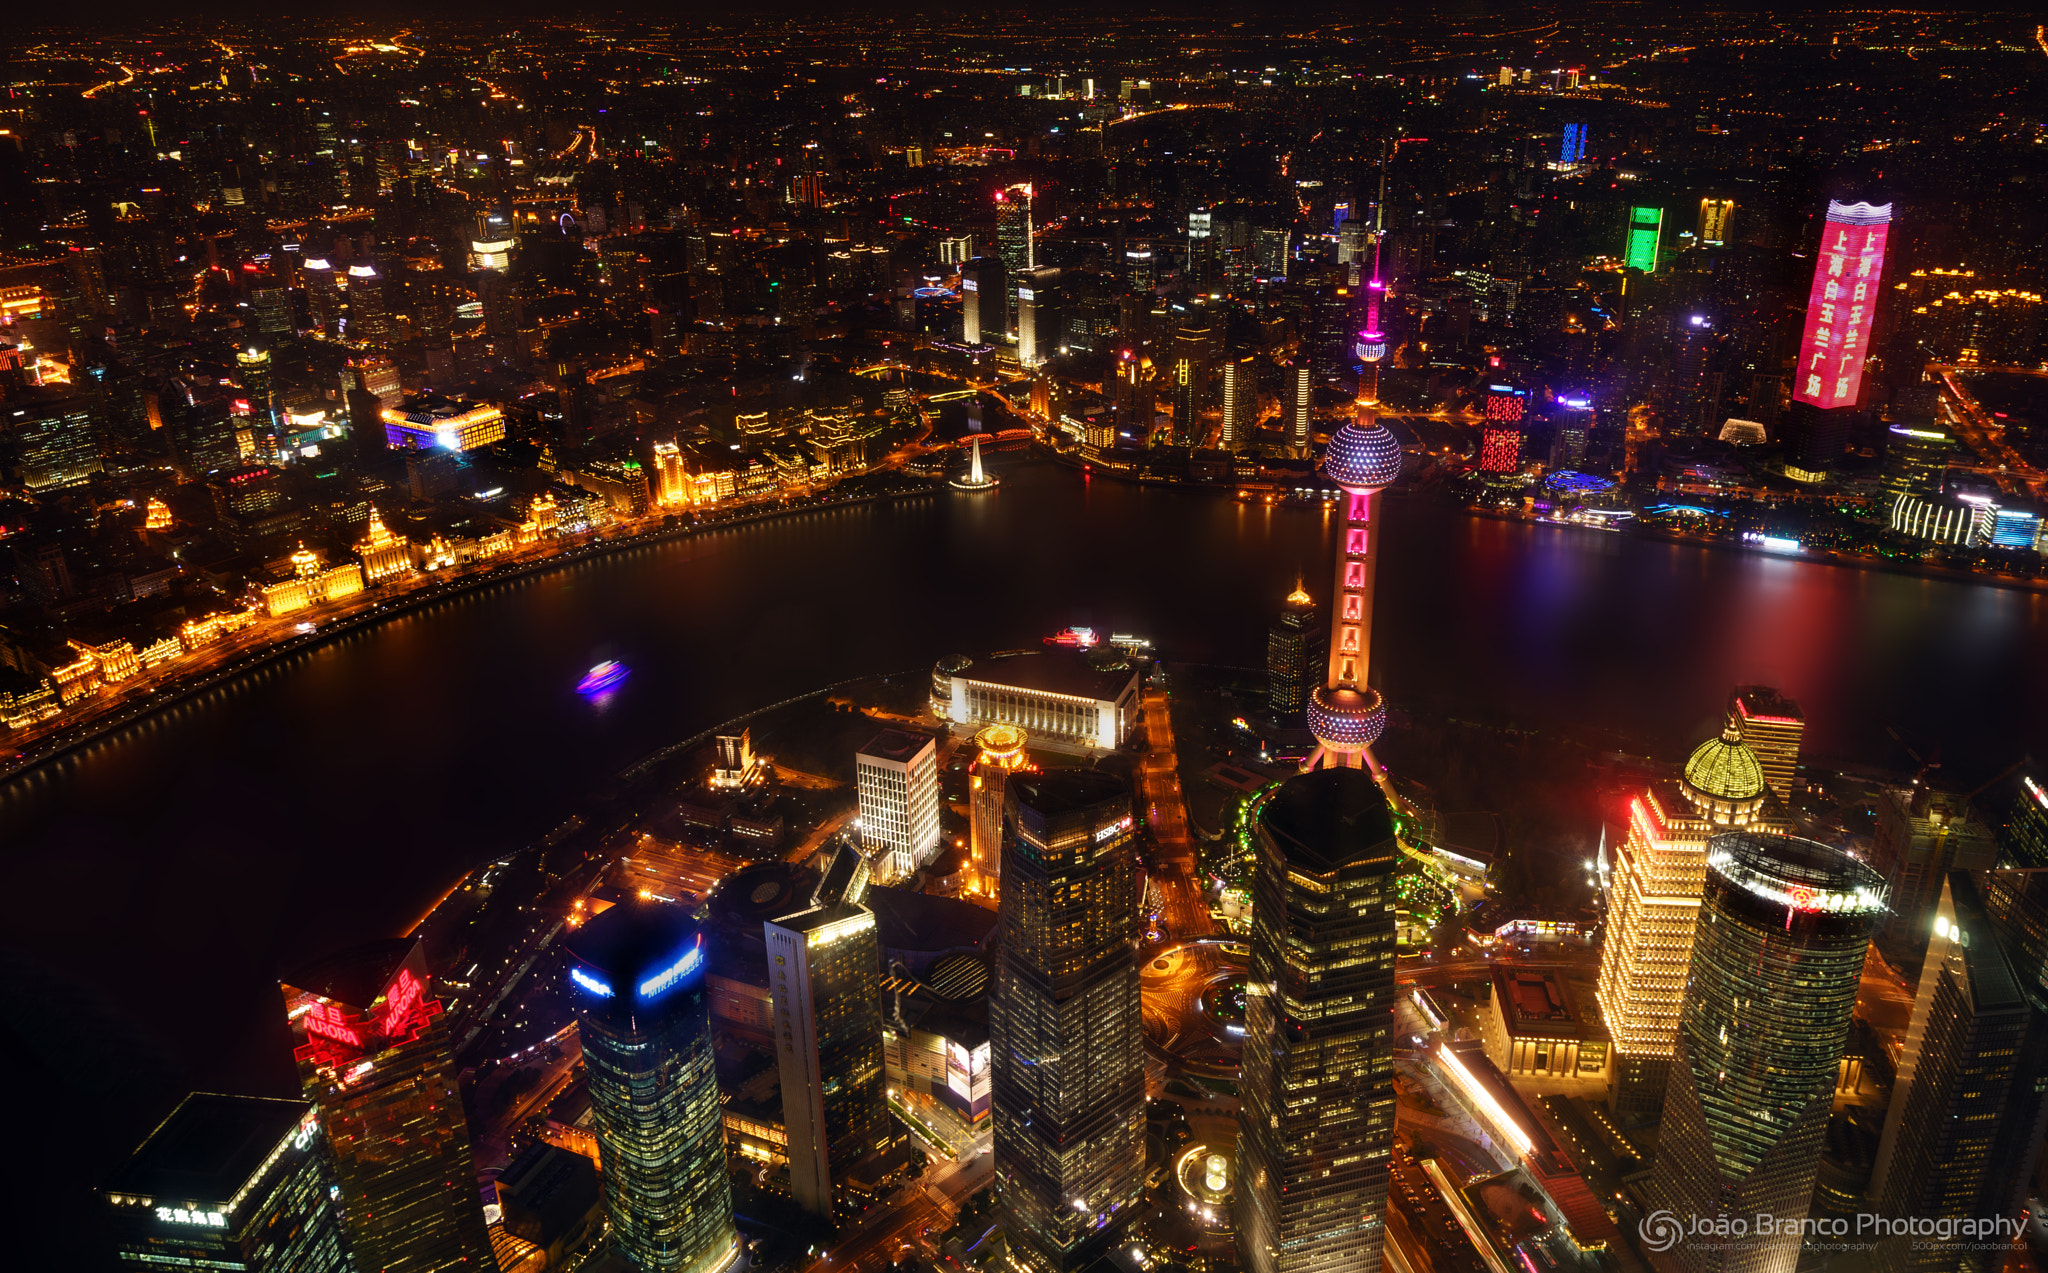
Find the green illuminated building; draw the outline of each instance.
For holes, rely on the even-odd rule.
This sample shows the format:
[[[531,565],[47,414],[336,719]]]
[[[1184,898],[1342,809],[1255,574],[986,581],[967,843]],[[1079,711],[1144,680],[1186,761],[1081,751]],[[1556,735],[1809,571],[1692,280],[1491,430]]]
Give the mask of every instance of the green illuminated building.
[[[1646,207],[1632,207],[1625,244],[1624,262],[1627,267],[1652,273],[1656,270],[1664,215],[1662,208]]]

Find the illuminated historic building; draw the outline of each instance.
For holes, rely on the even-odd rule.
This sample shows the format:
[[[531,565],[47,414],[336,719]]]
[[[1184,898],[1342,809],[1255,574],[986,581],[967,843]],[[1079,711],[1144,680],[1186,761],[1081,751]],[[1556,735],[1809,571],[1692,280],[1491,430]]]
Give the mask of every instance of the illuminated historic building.
[[[1385,709],[1380,694],[1368,684],[1372,602],[1378,552],[1378,527],[1373,519],[1378,497],[1400,474],[1403,458],[1398,440],[1377,419],[1370,404],[1361,402],[1356,415],[1337,430],[1325,450],[1323,471],[1344,493],[1344,523],[1335,567],[1330,635],[1325,682],[1310,692],[1306,709],[1308,725],[1319,744],[1303,767],[1365,767],[1377,776],[1382,772],[1370,749],[1385,727]]]
[[[970,817],[970,857],[979,891],[994,896],[1000,875],[1002,820],[1009,774],[1029,766],[1025,732],[1012,725],[990,725],[975,734],[977,753],[968,770]]]
[[[861,748],[855,757],[861,842],[883,878],[897,878],[911,873],[928,861],[940,844],[940,802],[935,741],[929,737],[887,729]]]
[[[694,502],[694,492],[690,483],[688,469],[681,451],[675,441],[655,442],[653,449],[656,483],[656,497],[661,506],[673,508],[687,507]]]
[[[351,562],[324,568],[315,554],[303,546],[291,556],[294,574],[290,579],[264,586],[261,590],[264,612],[271,617],[277,617],[329,601],[338,600],[361,593],[365,585],[363,567]]]
[[[1769,686],[1736,686],[1730,696],[1729,715],[1738,728],[1742,742],[1749,746],[1761,765],[1766,784],[1781,802],[1789,802],[1803,735],[1804,721],[1799,704]]]
[[[955,665],[934,670],[935,709],[958,729],[976,730],[991,724],[1014,724],[1029,733],[1035,745],[1065,751],[1113,750],[1123,745],[1138,713],[1141,676],[1113,650],[1060,649],[1004,657],[977,664],[960,658]]]
[[[599,1144],[605,1207],[617,1249],[642,1273],[707,1273],[730,1264],[739,1251],[734,1223],[705,982],[704,935],[682,907],[653,902],[630,902],[605,911],[569,933],[570,979]]]
[[[2024,1221],[2041,1148],[2039,1131],[2048,1108],[2048,999],[2038,976],[2048,954],[2048,878],[2029,871],[1951,871],[1943,884],[1869,1189],[1870,1210],[1888,1217],[1954,1221],[1979,1217]],[[1906,1234],[1880,1241],[1871,1264],[1883,1273],[1981,1273],[2002,1263],[2002,1252],[1958,1236],[1952,1243]]]
[[[318,1107],[340,1189],[338,1197],[357,1268],[403,1273],[488,1269],[492,1256],[483,1219],[457,1074],[441,1004],[431,996],[422,945],[411,938],[375,942],[314,964],[286,978],[282,984],[302,1092]]]
[[[1303,710],[1310,691],[1327,660],[1327,635],[1315,604],[1298,579],[1295,589],[1287,596],[1282,613],[1269,630],[1267,648],[1270,707],[1277,716],[1288,717]]]
[[[1630,798],[1627,834],[1615,847],[1615,864],[1610,874],[1598,996],[1615,1052],[1611,1100],[1618,1113],[1632,1117],[1653,1115],[1662,1108],[1705,879],[1707,841],[1717,830],[1751,825],[1761,817],[1767,790],[1762,766],[1731,723],[1721,736],[1701,744],[1688,759],[1682,783],[1658,783]]]
[[[1396,926],[1393,878],[1400,856],[1388,799],[1367,771],[1339,766],[1291,777],[1258,810],[1254,832],[1253,914],[1237,1150],[1238,1248],[1247,1273],[1350,1273],[1380,1269],[1394,1122],[1392,1047]]]
[[[1871,937],[1885,910],[1883,880],[1841,849],[1796,837],[1741,831],[1716,834],[1708,844],[1705,885],[1653,1168],[1645,1189],[1650,1206],[1708,1228],[1740,1218],[1751,1236],[1729,1244],[1681,1240],[1664,1258],[1684,1273],[1792,1273],[1797,1266],[1843,1054]],[[1759,1236],[1761,1217],[1771,1218],[1773,1233]]]
[[[995,1172],[1010,1265],[1027,1273],[1074,1273],[1103,1254],[1142,1195],[1144,1184],[1144,1063],[1138,975],[1134,944],[1137,900],[1130,848],[1134,826],[1128,783],[1091,770],[1012,775],[1006,802],[1000,911],[1001,953],[990,1011]]]
[[[439,449],[459,452],[477,448],[502,440],[507,434],[503,413],[497,406],[453,401],[427,395],[406,401],[396,408],[386,407],[379,410],[387,444],[394,449]]]
[[[374,506],[370,509],[365,537],[354,547],[363,564],[363,570],[368,582],[373,583],[408,573],[413,569],[413,547],[406,537],[392,533],[385,525],[378,510]]]
[[[894,1141],[886,1101],[879,975],[882,960],[873,913],[857,903],[841,900],[764,922],[792,1196],[803,1211],[825,1219],[872,1200],[864,1186],[873,1173],[859,1173],[857,1165],[885,1153]]]
[[[333,1178],[321,1147],[319,1114],[307,1101],[196,1093],[187,1096],[102,1187],[116,1265],[125,1270],[158,1270],[169,1267],[246,1270],[250,1273],[356,1273],[343,1242],[341,1222],[331,1197]]]

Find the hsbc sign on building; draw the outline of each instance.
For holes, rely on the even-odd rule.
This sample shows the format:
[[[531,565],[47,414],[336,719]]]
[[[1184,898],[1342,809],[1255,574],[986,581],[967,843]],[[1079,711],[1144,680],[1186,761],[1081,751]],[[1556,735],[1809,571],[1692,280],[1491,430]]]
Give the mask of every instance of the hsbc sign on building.
[[[1830,201],[1812,285],[1793,392],[1794,399],[1824,410],[1855,405],[1858,399],[1871,326],[1880,287],[1892,205],[1846,204]]]

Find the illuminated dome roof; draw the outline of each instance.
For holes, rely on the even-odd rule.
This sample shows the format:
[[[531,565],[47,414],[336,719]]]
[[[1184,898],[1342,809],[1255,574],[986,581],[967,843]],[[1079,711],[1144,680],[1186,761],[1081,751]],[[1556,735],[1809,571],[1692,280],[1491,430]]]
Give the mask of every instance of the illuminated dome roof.
[[[1686,793],[1698,804],[1742,804],[1763,798],[1763,767],[1731,720],[1718,739],[1709,739],[1692,750],[1692,759],[1686,760]]]
[[[1392,484],[1400,472],[1403,457],[1399,442],[1389,430],[1375,419],[1354,419],[1337,429],[1326,450],[1323,463],[1325,474],[1339,486],[1351,491],[1384,488]]]
[[[1309,729],[1326,750],[1338,753],[1358,752],[1376,742],[1384,731],[1386,715],[1382,698],[1376,690],[1321,686],[1311,692],[1305,713]]]

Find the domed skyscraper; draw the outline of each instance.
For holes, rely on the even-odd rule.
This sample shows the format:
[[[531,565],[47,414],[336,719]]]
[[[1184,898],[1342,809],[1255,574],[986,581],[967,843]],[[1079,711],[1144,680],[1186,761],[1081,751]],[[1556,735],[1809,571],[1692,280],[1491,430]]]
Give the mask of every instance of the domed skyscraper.
[[[1765,811],[1769,792],[1761,762],[1731,722],[1720,734],[1699,744],[1690,755],[1677,782],[1658,782],[1630,798],[1626,836],[1613,847],[1598,995],[1614,1048],[1612,1104],[1624,1116],[1653,1116],[1661,1112],[1707,870],[1708,837],[1734,830],[1765,831],[1780,829]]]
[[[1398,477],[1403,457],[1397,438],[1373,416],[1370,406],[1362,403],[1359,413],[1332,437],[1323,460],[1324,473],[1345,492],[1345,517],[1336,562],[1331,611],[1331,630],[1325,683],[1311,692],[1306,709],[1308,726],[1319,744],[1303,768],[1364,767],[1378,778],[1382,770],[1371,758],[1370,748],[1384,730],[1385,712],[1381,696],[1368,683],[1373,591],[1378,549],[1374,516],[1378,495]]]

